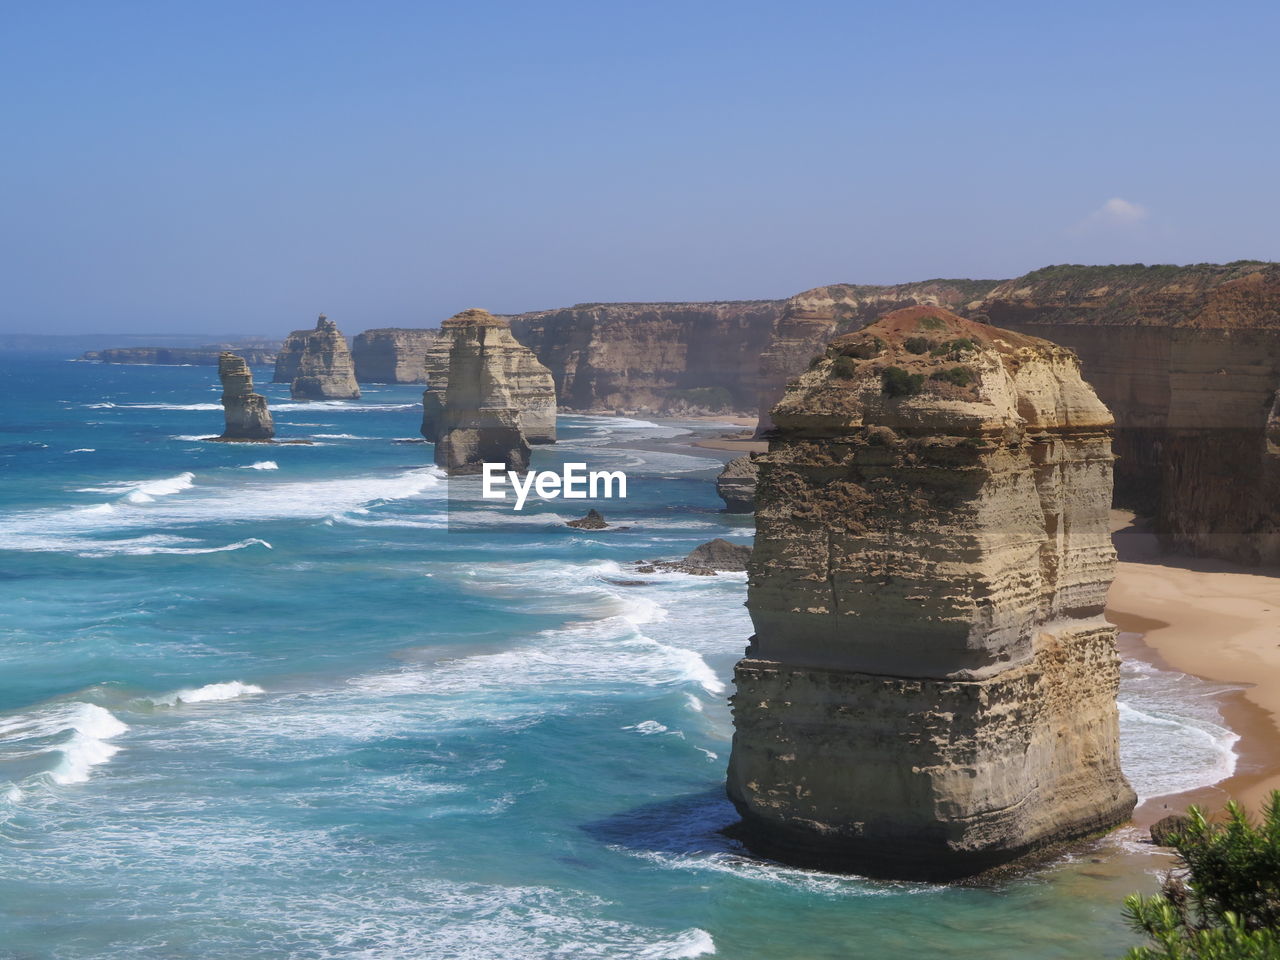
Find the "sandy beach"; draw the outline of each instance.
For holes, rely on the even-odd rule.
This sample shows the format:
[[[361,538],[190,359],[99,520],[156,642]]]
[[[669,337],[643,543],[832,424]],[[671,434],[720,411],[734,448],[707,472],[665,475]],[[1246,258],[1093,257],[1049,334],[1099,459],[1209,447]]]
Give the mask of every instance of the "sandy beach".
[[[754,434],[758,424],[758,418],[746,416],[738,417],[734,416],[716,417],[709,416],[686,418],[736,425],[744,428],[740,433],[734,434],[727,433],[715,438],[705,438],[694,441],[692,445],[698,447],[732,452],[737,456],[755,452],[762,453],[767,451],[768,445],[767,441],[755,439]]]
[[[1135,813],[1135,821],[1144,825],[1194,802],[1213,812],[1233,797],[1255,812],[1271,790],[1280,788],[1280,570],[1242,567],[1218,561],[1160,554],[1156,539],[1126,512],[1113,511],[1114,540],[1121,561],[1109,596],[1108,617],[1121,628],[1123,652],[1161,666],[1240,689],[1223,697],[1222,712],[1229,726],[1242,737],[1236,747],[1239,758],[1235,774],[1218,785],[1188,794],[1148,801]]]

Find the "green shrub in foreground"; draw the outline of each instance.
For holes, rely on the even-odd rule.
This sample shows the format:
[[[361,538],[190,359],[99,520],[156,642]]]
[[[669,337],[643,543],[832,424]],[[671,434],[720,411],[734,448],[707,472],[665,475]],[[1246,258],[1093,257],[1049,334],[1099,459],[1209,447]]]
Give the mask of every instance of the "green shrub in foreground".
[[[1147,935],[1151,944],[1131,949],[1125,960],[1280,960],[1280,791],[1273,791],[1266,805],[1261,826],[1252,824],[1239,804],[1228,803],[1224,823],[1209,823],[1197,807],[1189,809],[1187,825],[1171,839],[1182,867],[1166,876],[1161,893],[1148,899],[1136,894],[1125,899],[1124,916],[1134,929]]]

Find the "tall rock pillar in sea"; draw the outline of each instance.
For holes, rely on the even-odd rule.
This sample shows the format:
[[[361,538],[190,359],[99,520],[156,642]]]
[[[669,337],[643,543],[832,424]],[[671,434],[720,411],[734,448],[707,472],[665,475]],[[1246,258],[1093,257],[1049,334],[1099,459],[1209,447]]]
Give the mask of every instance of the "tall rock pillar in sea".
[[[435,411],[437,425],[435,461],[452,475],[481,472],[483,462],[504,462],[509,470],[527,470],[531,443],[555,442],[556,395],[551,374],[528,349],[513,339],[508,322],[483,310],[470,309],[443,322],[440,336],[449,342],[449,366],[442,408]],[[424,436],[434,411],[429,407],[424,410]],[[430,388],[423,402],[440,399]]]
[[[293,331],[286,340],[277,357],[274,382],[291,382],[291,397],[297,400],[356,399],[360,396],[351,355],[347,342],[334,323],[321,313],[313,330]]]
[[[221,352],[219,359],[218,369],[223,391],[221,398],[225,417],[225,431],[218,439],[226,441],[265,441],[274,438],[273,421],[264,396],[254,392],[253,374],[244,358],[232,352]]]
[[[863,330],[837,338],[773,409],[775,432],[768,454],[758,457],[757,535],[749,572],[748,604],[756,633],[736,669],[735,734],[727,788],[742,817],[741,836],[753,850],[785,862],[887,877],[944,880],[978,873],[1043,846],[1108,829],[1128,819],[1136,800],[1119,764],[1116,630],[1102,615],[1115,561],[1107,527],[1112,481],[1111,415],[1080,376],[1075,354],[1050,342],[967,321],[938,307],[915,307],[893,312]]]
[[[438,335],[425,354],[423,362],[424,374],[428,385],[423,394],[423,417],[420,432],[428,442],[438,443],[443,429],[443,412],[448,389],[450,357],[453,337],[448,328],[440,330]]]

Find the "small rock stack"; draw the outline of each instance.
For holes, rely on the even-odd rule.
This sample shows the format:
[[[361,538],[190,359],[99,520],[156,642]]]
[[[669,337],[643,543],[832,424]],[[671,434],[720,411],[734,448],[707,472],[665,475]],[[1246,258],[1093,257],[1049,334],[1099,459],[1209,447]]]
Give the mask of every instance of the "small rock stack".
[[[358,399],[360,395],[350,351],[345,339],[334,323],[321,313],[313,330],[294,331],[287,338],[277,358],[274,382],[290,382],[292,399],[299,400]]]
[[[221,400],[224,408],[225,422],[224,432],[218,439],[226,441],[267,441],[274,437],[273,421],[264,396],[253,391],[254,386],[252,373],[245,359],[235,353],[225,352],[220,354],[218,368],[223,390]]]
[[[483,310],[473,309],[459,313],[442,324],[441,339],[449,342],[449,367],[442,402],[439,387],[433,383],[424,396],[424,436],[435,443],[435,462],[451,475],[480,473],[485,462],[504,463],[507,470],[527,471],[532,443],[553,443],[556,436],[556,394],[550,371],[511,335],[508,322]]]

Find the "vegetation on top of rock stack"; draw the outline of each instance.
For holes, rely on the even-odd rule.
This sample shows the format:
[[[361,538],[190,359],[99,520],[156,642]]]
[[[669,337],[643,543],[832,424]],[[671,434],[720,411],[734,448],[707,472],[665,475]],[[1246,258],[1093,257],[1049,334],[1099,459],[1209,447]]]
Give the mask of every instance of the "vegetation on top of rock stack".
[[[1261,825],[1253,824],[1238,803],[1228,803],[1225,823],[1210,823],[1199,808],[1192,806],[1184,823],[1170,838],[1182,867],[1166,876],[1160,894],[1149,898],[1136,894],[1125,899],[1124,916],[1134,929],[1149,936],[1152,945],[1130,949],[1125,960],[1273,960],[1280,957],[1280,791],[1273,791],[1266,805]]]
[[[890,366],[885,369],[882,374],[882,392],[890,396],[910,396],[920,392],[924,382],[924,375],[917,373],[912,375],[900,367]]]

